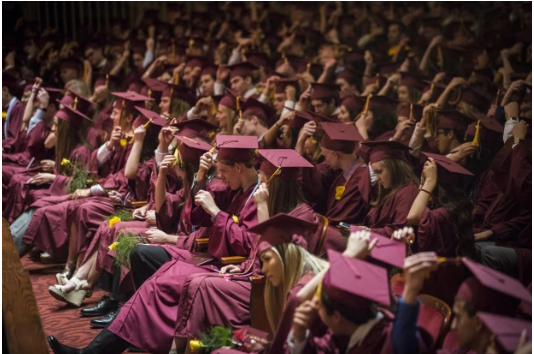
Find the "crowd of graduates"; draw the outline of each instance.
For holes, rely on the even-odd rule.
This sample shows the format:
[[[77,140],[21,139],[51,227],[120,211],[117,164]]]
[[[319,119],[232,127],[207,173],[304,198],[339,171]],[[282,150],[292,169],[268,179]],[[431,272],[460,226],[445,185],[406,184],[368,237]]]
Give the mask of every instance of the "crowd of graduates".
[[[28,255],[37,262],[64,261],[65,268],[49,286],[50,297],[79,308],[98,285],[110,292],[94,307],[80,309],[81,316],[94,317],[90,325],[102,329],[85,349],[50,335],[47,339],[53,353],[121,353],[129,349],[158,353],[187,353],[204,348],[196,341],[216,325],[237,330],[251,326],[253,286],[263,285],[263,320],[270,332],[269,345],[215,350],[219,353],[255,352],[260,353],[531,353],[532,214],[531,185],[532,52],[531,2],[255,2],[167,3],[167,13],[142,9],[133,26],[119,19],[104,33],[82,25],[74,41],[49,28],[38,31],[37,24],[20,21],[3,33],[2,112],[2,215],[9,223],[20,257]],[[453,314],[448,324],[427,305],[429,295]]]

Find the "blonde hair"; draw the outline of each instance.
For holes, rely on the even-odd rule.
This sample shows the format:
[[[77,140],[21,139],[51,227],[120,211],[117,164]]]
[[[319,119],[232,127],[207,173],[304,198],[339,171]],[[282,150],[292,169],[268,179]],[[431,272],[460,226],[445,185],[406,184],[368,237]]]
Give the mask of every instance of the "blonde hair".
[[[268,281],[265,286],[264,300],[268,320],[273,333],[276,333],[282,315],[285,308],[287,296],[291,290],[298,282],[305,273],[318,274],[329,263],[313,255],[303,248],[293,243],[286,243],[270,248],[279,258],[281,262],[283,277],[282,282],[279,286],[275,287]]]
[[[184,100],[181,99],[176,97],[172,97],[169,111],[169,115],[172,117],[180,117],[188,111],[191,107],[189,103]]]
[[[224,133],[225,133],[229,135],[233,135],[233,130],[236,123],[237,117],[237,112],[225,106],[221,105],[222,108],[227,117],[227,121],[226,126]]]
[[[78,79],[74,79],[69,81],[65,84],[65,88],[69,88],[76,93],[85,97],[88,98],[91,96],[91,92],[88,85],[83,81]]]

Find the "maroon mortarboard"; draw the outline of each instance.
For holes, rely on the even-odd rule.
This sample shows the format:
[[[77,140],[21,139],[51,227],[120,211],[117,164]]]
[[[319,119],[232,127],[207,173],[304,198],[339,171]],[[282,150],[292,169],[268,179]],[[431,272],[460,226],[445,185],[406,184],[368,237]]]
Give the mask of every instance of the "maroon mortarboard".
[[[402,63],[403,62],[393,62],[387,61],[385,62],[377,63],[376,66],[377,70],[380,75],[389,75],[397,72],[398,69]]]
[[[329,99],[338,97],[338,91],[340,90],[340,86],[336,84],[311,83],[312,89],[310,99],[312,100],[321,99]]]
[[[164,119],[156,112],[148,110],[142,107],[135,106],[135,109],[141,113],[141,115],[137,117],[133,124],[134,128],[144,124],[147,130],[158,131],[163,127],[165,127],[169,123]]]
[[[145,83],[148,89],[147,88],[146,96],[149,97],[160,100],[159,99],[161,98],[163,92],[168,86],[165,82],[152,78],[144,77],[146,78],[142,78],[142,79]]]
[[[91,119],[81,112],[65,104],[63,108],[56,112],[55,116],[58,118],[68,122],[73,125],[76,129],[80,129],[84,121],[84,120],[92,123]]]
[[[432,81],[424,80],[422,81],[426,83],[426,86],[424,90],[424,92],[431,91],[431,96],[430,101],[434,102],[439,98],[446,88],[446,85],[445,85],[441,83],[433,83]]]
[[[522,285],[520,281],[467,258],[463,258],[462,262],[469,270],[473,276],[466,279],[461,285],[456,294],[456,298],[472,304],[477,311],[490,312],[495,314],[510,315],[514,315],[520,301],[531,303],[532,296],[528,290]]]
[[[217,65],[213,64],[205,63],[202,68],[201,75],[211,75],[215,77],[217,73],[218,67]]]
[[[69,58],[67,58],[62,60],[59,64],[60,68],[71,69],[77,70],[80,74],[83,74],[84,66],[83,62],[80,59],[73,57]]]
[[[245,78],[249,76],[251,77],[253,76],[253,72],[258,69],[258,67],[249,62],[242,62],[244,63],[240,63],[228,66],[229,71],[230,69],[230,73],[229,77],[231,81],[234,77],[240,77]]]
[[[285,93],[285,91],[288,86],[292,86],[296,89],[298,90],[299,86],[297,78],[285,78],[277,81],[275,87],[275,92],[278,93]]]
[[[314,117],[308,112],[300,111],[296,111],[295,109],[287,107],[284,106],[284,108],[290,111],[295,112],[295,116],[293,120],[293,125],[292,123],[293,128],[299,130],[308,122],[314,120]]]
[[[382,111],[390,113],[396,114],[398,102],[386,96],[369,95],[365,97],[359,96],[356,97],[363,102],[364,107],[363,111],[365,112],[369,110],[374,111]]]
[[[316,123],[329,122],[335,122],[335,119],[333,118],[324,116],[312,111],[309,110],[305,112],[307,113],[307,114],[312,117],[312,118]]]
[[[176,97],[186,102],[192,106],[196,104],[196,97],[195,92],[191,89],[187,87],[181,85],[177,85],[170,83],[165,83],[166,87],[162,93],[162,97]]]
[[[192,138],[185,136],[177,136],[177,140],[181,142],[178,147],[179,151],[179,157],[184,160],[198,163],[202,155],[206,152],[211,150],[212,146],[206,142],[198,138]]]
[[[118,100],[114,103],[119,107],[123,107],[130,111],[133,111],[134,107],[138,105],[144,105],[144,101],[151,101],[155,99],[132,92],[113,92],[112,95],[116,96]]]
[[[353,115],[357,114],[358,113],[363,110],[364,105],[362,101],[357,99],[355,96],[350,96],[346,98],[341,102],[341,106],[345,106],[351,113]],[[350,117],[353,118],[355,117]]]
[[[360,79],[361,82],[362,74],[359,73],[349,68],[345,68],[344,70],[340,72],[337,76],[338,79],[344,79],[348,81],[349,82],[354,82],[359,79]]]
[[[466,134],[468,136],[475,137],[478,129],[479,135],[479,139],[484,142],[502,142],[503,138],[504,127],[499,123],[496,119],[488,117],[482,114],[474,113],[474,116],[479,120],[470,124],[467,129]]]
[[[438,122],[437,129],[447,129],[455,131],[465,132],[469,124],[473,122],[475,119],[460,112],[456,110],[443,110],[438,112]]]
[[[307,248],[307,241],[317,229],[318,225],[287,214],[278,214],[257,225],[247,230],[250,232],[261,235],[258,246],[258,254],[260,254],[267,250],[280,244],[293,243],[302,247]]]
[[[247,60],[250,63],[258,67],[271,67],[269,58],[266,53],[260,52],[250,52],[246,54]]]
[[[473,174],[462,166],[448,158],[447,156],[437,154],[422,152],[426,157],[433,158],[437,164],[438,170],[438,179],[439,183],[452,184],[457,183],[459,177],[463,175],[472,176]]]
[[[402,269],[404,266],[404,260],[406,256],[406,248],[405,244],[391,239],[387,237],[371,232],[369,243],[376,239],[377,239],[376,243],[369,255],[372,260],[378,261],[380,266],[384,265],[396,267]],[[351,225],[350,230],[351,233],[365,230],[359,226]]]
[[[204,45],[206,42],[202,37],[198,36],[193,36],[195,37],[190,38],[188,42],[188,47],[191,48],[198,48],[202,49]]]
[[[369,76],[365,75],[364,78],[365,79],[364,86],[366,86],[374,84],[379,88],[383,87],[386,83],[388,78],[379,74],[377,74],[373,76]]]
[[[189,120],[183,121],[173,125],[179,128],[175,135],[178,136],[186,136],[190,138],[200,138],[205,140],[210,141],[215,134],[216,129],[217,129],[214,125],[203,119],[193,119]]]
[[[245,102],[241,108],[243,116],[255,116],[259,119],[263,120],[270,127],[272,124],[272,118],[276,112],[273,108],[253,98],[248,98]]]
[[[423,76],[407,73],[401,73],[401,80],[399,86],[407,86],[407,87],[416,89],[421,91],[425,88],[426,84],[422,81],[424,78]]]
[[[340,253],[332,250],[328,250],[328,258],[330,263],[330,267],[324,276],[321,287],[321,292],[325,292],[332,301],[340,304],[347,308],[355,310],[364,310],[377,303],[387,306],[391,304],[388,278],[386,269],[358,259],[346,257]]]
[[[141,81],[137,80],[133,80],[129,85],[126,91],[138,93],[143,95],[145,95],[141,93],[142,88],[146,85]],[[145,92],[148,92],[148,88],[147,91]]]
[[[354,124],[350,124],[322,122],[320,126],[324,129],[325,134],[321,140],[321,147],[334,151],[350,154],[354,151],[356,142],[365,140],[362,138]]]
[[[237,111],[236,106],[236,97],[233,96],[229,94],[225,95],[220,99],[218,104],[221,105],[222,105],[234,111]]]
[[[60,104],[65,106],[67,105],[71,107],[72,107],[73,103],[74,103],[74,99],[73,97],[68,95],[64,95],[61,99],[62,100],[55,100]]]
[[[413,119],[418,122],[422,119],[424,106],[423,105],[413,104],[406,104],[402,106],[401,107],[399,111],[398,116],[399,117],[405,117],[408,119]]]
[[[116,76],[107,74],[109,75],[99,76],[95,82],[94,87],[105,86],[110,88],[111,89],[119,88],[121,86],[121,82],[119,78]]]
[[[490,101],[485,97],[472,88],[463,88],[462,91],[460,100],[470,105],[475,107],[479,112],[485,112],[489,109]]]
[[[366,141],[361,144],[370,148],[369,155],[369,162],[373,163],[387,159],[403,159],[405,155],[406,151],[411,150],[411,148],[397,141],[387,140],[381,141]]]
[[[477,316],[483,323],[486,328],[492,335],[492,337],[496,339],[496,344],[507,353],[514,353],[518,347],[519,342],[523,332],[526,332],[526,339],[527,343],[532,341],[532,322],[516,318],[508,317],[485,312],[477,312]]]
[[[265,158],[261,165],[260,170],[266,175],[269,180],[275,177],[283,179],[296,181],[299,176],[301,168],[312,167],[314,166],[293,149],[265,149],[257,151]]]
[[[247,136],[225,135],[217,135],[216,140],[218,151],[217,160],[227,160],[235,162],[245,162],[250,160],[256,156],[255,151],[258,147],[258,140],[256,136]]]
[[[202,68],[207,59],[205,58],[207,57],[199,56],[187,56],[186,67],[192,67],[190,68],[198,67]]]
[[[73,103],[72,107],[84,113],[88,113],[88,112],[92,105],[92,102],[87,98],[69,88],[67,90],[68,95],[72,96],[73,98]]]

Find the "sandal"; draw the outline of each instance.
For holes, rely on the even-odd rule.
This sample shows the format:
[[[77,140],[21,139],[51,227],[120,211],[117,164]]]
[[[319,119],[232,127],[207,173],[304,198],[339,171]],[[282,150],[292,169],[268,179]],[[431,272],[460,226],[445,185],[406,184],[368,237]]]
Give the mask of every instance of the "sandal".
[[[88,286],[87,280],[80,280],[76,277],[72,277],[70,280],[75,284],[75,289],[68,293],[65,292],[65,285],[55,285],[49,287],[49,291],[50,295],[56,299],[67,303],[77,307],[80,307],[89,290],[90,289],[81,289],[82,286]],[[92,291],[90,291],[90,292],[92,296]]]
[[[69,280],[73,277],[74,273],[74,269],[65,268],[63,272],[59,273],[56,273],[56,278],[58,286],[59,285],[66,285],[68,281]]]

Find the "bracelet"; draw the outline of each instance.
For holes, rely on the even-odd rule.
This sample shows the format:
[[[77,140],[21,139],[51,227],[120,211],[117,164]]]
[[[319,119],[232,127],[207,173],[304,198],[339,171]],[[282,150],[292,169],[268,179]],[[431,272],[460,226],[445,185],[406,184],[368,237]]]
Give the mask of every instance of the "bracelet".
[[[420,191],[421,191],[428,194],[430,196],[432,196],[432,194],[428,191],[421,187],[419,190]]]

